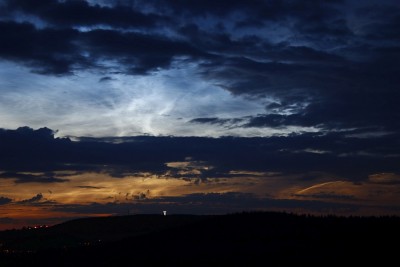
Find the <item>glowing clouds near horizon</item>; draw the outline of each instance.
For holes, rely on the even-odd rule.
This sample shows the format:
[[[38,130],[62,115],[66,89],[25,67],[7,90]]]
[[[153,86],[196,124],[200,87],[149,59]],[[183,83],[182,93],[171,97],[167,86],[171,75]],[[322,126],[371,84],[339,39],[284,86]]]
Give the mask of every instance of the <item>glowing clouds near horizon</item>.
[[[126,214],[127,210],[137,210],[137,212],[150,212],[171,205],[176,208],[187,205],[194,207],[191,211],[211,203],[217,208],[220,201],[228,201],[220,212],[224,210],[241,211],[241,202],[252,201],[255,209],[270,210],[281,210],[301,212],[318,212],[312,208],[314,201],[319,201],[333,205],[339,205],[336,214],[346,215],[346,209],[340,211],[340,205],[354,205],[358,207],[358,211],[352,209],[350,214],[393,214],[394,210],[390,210],[392,203],[400,201],[397,193],[400,188],[397,182],[398,176],[391,174],[375,174],[370,176],[370,180],[361,184],[326,177],[316,181],[310,181],[299,179],[297,175],[290,176],[274,173],[239,170],[232,170],[224,175],[203,175],[213,167],[204,162],[192,161],[189,157],[187,161],[166,163],[171,169],[165,173],[157,174],[148,172],[125,174],[115,177],[105,172],[83,172],[61,171],[54,173],[55,179],[64,178],[65,182],[58,182],[46,183],[33,181],[29,182],[17,183],[15,178],[8,178],[3,174],[3,180],[0,189],[0,196],[11,201],[2,205],[1,218],[12,218],[12,224],[21,225],[36,221],[60,222],[66,219],[85,216],[101,216],[117,214]],[[19,173],[19,175],[33,175],[39,177],[45,173]],[[3,227],[10,228],[10,224],[4,222]],[[287,201],[295,201],[287,207]],[[224,200],[225,195],[233,199]],[[297,200],[301,204],[294,204]],[[323,208],[322,213],[328,211]]]

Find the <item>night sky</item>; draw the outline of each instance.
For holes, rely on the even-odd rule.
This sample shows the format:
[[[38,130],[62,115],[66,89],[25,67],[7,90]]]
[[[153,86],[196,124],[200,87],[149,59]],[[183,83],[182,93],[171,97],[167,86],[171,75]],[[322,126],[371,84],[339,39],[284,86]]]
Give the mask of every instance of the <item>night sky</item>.
[[[0,229],[36,224],[52,224],[76,217],[156,213],[220,214],[254,210],[268,210],[318,214],[357,215],[400,214],[400,4],[398,0],[253,0],[158,0],[114,0],[59,1],[55,0],[0,0]]]

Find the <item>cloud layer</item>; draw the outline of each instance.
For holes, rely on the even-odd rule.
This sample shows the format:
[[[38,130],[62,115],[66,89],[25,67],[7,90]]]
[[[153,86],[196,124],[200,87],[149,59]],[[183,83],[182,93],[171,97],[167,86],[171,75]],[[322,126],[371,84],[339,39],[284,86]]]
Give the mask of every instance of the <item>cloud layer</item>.
[[[0,130],[0,178],[1,182],[0,195],[2,229],[36,223],[46,223],[50,224],[71,218],[86,216],[100,216],[116,214],[155,213],[165,210],[175,213],[217,214],[247,210],[273,210],[321,214],[362,215],[399,214],[399,160],[398,134],[372,135],[359,135],[358,131],[326,133],[305,133],[283,136],[246,138],[242,137],[207,138],[203,137],[156,137],[150,136],[94,138],[84,137],[72,141],[68,138],[55,138],[56,132],[48,128],[34,129],[24,127],[14,130]]]
[[[0,220],[11,223],[46,218],[52,222],[75,216],[120,214],[132,210],[136,212],[152,212],[165,207],[176,207],[177,211],[216,212],[231,212],[243,209],[280,209],[305,212],[335,212],[339,214],[398,214],[399,165],[400,77],[400,4],[393,0],[276,1],[272,0],[192,1],[114,1],[0,0],[0,140],[0,205]]]
[[[2,111],[4,118],[3,127],[14,127],[26,125],[37,127],[44,125],[60,129],[62,134],[92,135],[98,136],[146,134],[219,136],[223,135],[262,136],[303,131],[351,129],[380,132],[397,131],[399,118],[398,98],[399,44],[398,36],[400,7],[395,1],[371,1],[360,3],[353,1],[255,1],[248,3],[241,1],[161,1],[156,4],[145,1],[43,1],[1,1],[0,25],[3,41],[0,45],[0,57],[6,61],[2,63],[2,103],[14,103]],[[42,113],[41,109],[57,113],[66,123],[61,123]],[[17,75],[27,82],[13,84],[8,74]],[[27,91],[29,97],[36,96],[35,105],[27,103],[22,91]],[[21,118],[18,113],[22,110],[32,113],[33,118]],[[82,121],[76,114],[86,113],[90,120]],[[37,81],[42,79],[47,81],[44,89]],[[150,111],[143,112],[142,105],[151,106]],[[81,130],[76,129],[82,124],[89,125]],[[56,109],[52,103],[66,106]],[[62,101],[66,98],[72,102],[68,105]],[[100,126],[95,131],[90,123]],[[94,118],[96,114],[101,114],[98,121]],[[224,123],[215,123],[215,118]]]

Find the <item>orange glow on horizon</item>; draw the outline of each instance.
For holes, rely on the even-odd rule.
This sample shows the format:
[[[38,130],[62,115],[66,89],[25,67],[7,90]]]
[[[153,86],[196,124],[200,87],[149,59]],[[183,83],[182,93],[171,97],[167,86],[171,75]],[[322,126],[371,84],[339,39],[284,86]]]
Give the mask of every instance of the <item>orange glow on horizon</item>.
[[[195,169],[188,168],[189,164],[171,163],[175,168],[182,168],[190,174],[188,178],[184,178],[184,174],[180,174],[180,178],[173,177],[173,173],[167,173],[163,175],[156,175],[149,173],[141,173],[127,174],[123,177],[113,177],[109,174],[104,172],[91,172],[81,173],[60,171],[55,173],[68,181],[56,183],[15,183],[15,179],[3,179],[0,188],[0,196],[11,199],[11,203],[2,205],[0,211],[0,229],[6,229],[29,225],[32,221],[51,221],[45,224],[53,224],[73,218],[92,216],[108,216],[114,214],[110,212],[92,212],[88,213],[84,211],[63,211],[63,207],[70,205],[89,207],[94,203],[101,205],[106,205],[110,203],[114,205],[127,204],[131,205],[142,204],[143,200],[156,204],[161,199],[167,197],[184,197],[192,194],[223,193],[237,192],[251,194],[258,199],[267,198],[281,200],[305,201],[309,200],[333,203],[345,203],[365,205],[359,209],[362,214],[387,214],[391,212],[384,209],[385,205],[391,207],[395,203],[400,203],[400,198],[398,194],[400,187],[399,183],[391,183],[399,177],[389,174],[378,174],[370,176],[370,180],[360,184],[356,184],[339,177],[324,176],[316,180],[310,180],[298,179],[296,175],[284,176],[279,173],[265,173],[240,170],[230,172],[231,177],[219,177],[197,178]],[[287,211],[308,212],[300,208],[294,208]],[[34,175],[40,175],[37,173],[28,173]],[[275,210],[274,206],[268,209]],[[376,207],[382,207],[381,211]]]

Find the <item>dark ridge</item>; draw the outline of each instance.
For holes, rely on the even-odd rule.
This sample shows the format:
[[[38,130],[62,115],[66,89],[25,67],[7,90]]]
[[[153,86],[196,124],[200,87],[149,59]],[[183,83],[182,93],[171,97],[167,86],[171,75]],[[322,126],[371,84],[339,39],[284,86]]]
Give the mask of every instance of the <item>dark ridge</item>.
[[[82,218],[69,221],[48,228],[13,230],[9,230],[0,232],[0,240],[2,240],[2,251],[6,249],[20,252],[29,251],[35,252],[48,249],[67,248],[84,246],[88,244],[95,245],[108,242],[120,240],[126,238],[177,227],[200,220],[204,220],[210,216],[182,215],[169,215],[171,216],[151,215],[141,215],[119,216],[102,217]]]
[[[61,243],[57,246],[39,249],[35,252],[23,251],[8,253],[3,252],[0,259],[0,266],[331,266],[373,264],[385,265],[396,259],[396,243],[400,236],[400,217],[344,217],[328,216],[322,217],[293,215],[284,213],[257,212],[215,216],[201,216],[179,215],[164,216],[160,215],[140,215],[120,217],[96,218],[76,220],[38,231],[30,236],[22,231],[7,231],[8,237],[1,233],[0,238],[4,244],[19,235],[19,242],[36,239],[36,243],[47,242],[49,238],[59,237]],[[84,242],[61,246],[62,241],[72,237]],[[100,236],[104,238],[100,243],[94,240]]]

